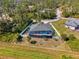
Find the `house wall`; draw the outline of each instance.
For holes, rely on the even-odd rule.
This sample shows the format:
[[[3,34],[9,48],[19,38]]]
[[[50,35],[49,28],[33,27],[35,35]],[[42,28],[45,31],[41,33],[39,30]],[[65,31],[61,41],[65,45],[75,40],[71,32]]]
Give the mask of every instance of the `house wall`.
[[[64,27],[71,29],[71,30],[75,30],[75,27],[71,26],[64,25],[66,26]]]
[[[48,36],[44,35],[30,35],[30,37],[42,38],[52,38],[53,36],[52,35]]]
[[[68,27],[72,30],[75,30],[75,27],[70,26]]]
[[[29,35],[31,37],[39,37],[43,38],[44,37],[49,38],[53,36],[54,34],[54,32],[50,32],[48,31],[42,32],[42,30],[40,34],[40,31],[36,32],[30,32]]]
[[[79,26],[78,26],[74,29],[77,31],[79,31]]]
[[[67,27],[70,28],[68,29],[75,30],[75,27],[69,26]]]

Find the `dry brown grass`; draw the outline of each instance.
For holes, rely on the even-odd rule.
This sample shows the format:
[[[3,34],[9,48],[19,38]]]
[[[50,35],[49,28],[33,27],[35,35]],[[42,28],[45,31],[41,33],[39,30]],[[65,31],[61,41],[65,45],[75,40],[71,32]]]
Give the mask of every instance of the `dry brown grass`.
[[[1,43],[0,45],[0,49],[11,49],[20,51],[30,51],[42,53],[53,57],[53,59],[61,59],[62,55],[67,55],[71,56],[75,59],[78,59],[79,57],[79,55],[78,57],[76,53],[71,54],[73,53],[66,51],[59,51],[51,49],[39,48],[34,48],[21,45],[17,45],[16,43],[16,45],[12,44]],[[18,59],[26,59],[26,57],[19,57],[21,56],[17,57],[7,56],[5,54],[3,55],[0,54],[1,58],[5,58],[3,59],[7,58]],[[28,59],[32,59],[31,58],[27,56]],[[28,52],[24,52],[26,53]]]

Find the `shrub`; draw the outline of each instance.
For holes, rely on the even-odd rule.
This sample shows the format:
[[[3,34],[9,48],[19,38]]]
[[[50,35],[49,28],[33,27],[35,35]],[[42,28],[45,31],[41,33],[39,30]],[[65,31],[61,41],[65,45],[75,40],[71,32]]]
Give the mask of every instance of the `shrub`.
[[[17,37],[18,37],[18,33],[6,33],[1,35],[0,36],[0,41],[5,42],[12,42],[16,41]]]
[[[70,40],[69,39],[69,36],[68,38],[67,34],[63,34],[61,35],[63,40],[66,41]]]
[[[72,34],[69,35],[69,40],[73,40],[77,38]]]
[[[38,41],[32,41],[29,43],[34,44],[38,43],[36,42]]]
[[[31,37],[29,36],[27,36],[27,40],[30,41],[31,39]]]
[[[20,36],[18,36],[17,41],[20,42],[22,41],[22,37]]]

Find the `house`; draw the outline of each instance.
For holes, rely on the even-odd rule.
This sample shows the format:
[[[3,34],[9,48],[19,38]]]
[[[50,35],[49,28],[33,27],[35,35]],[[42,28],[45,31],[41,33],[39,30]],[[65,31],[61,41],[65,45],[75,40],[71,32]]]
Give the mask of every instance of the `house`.
[[[79,19],[71,18],[69,18],[67,22],[66,20],[65,27],[66,27],[73,30],[79,30]]]
[[[29,36],[32,37],[37,37],[40,38],[38,37],[43,38],[52,38],[52,37],[55,33],[54,29],[52,29],[51,25],[47,23],[48,24],[42,23],[39,23],[31,25],[30,29],[29,30]]]

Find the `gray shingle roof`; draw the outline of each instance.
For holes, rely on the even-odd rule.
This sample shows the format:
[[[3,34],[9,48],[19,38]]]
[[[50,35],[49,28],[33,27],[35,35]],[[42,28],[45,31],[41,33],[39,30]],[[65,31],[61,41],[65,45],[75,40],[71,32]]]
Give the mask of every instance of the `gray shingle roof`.
[[[53,31],[53,29],[52,29],[50,24],[39,23],[31,25],[29,32],[30,31],[47,31],[49,30]]]
[[[79,24],[79,20],[74,18],[69,18],[68,21],[67,20],[65,24],[68,26],[70,26],[77,27]]]

